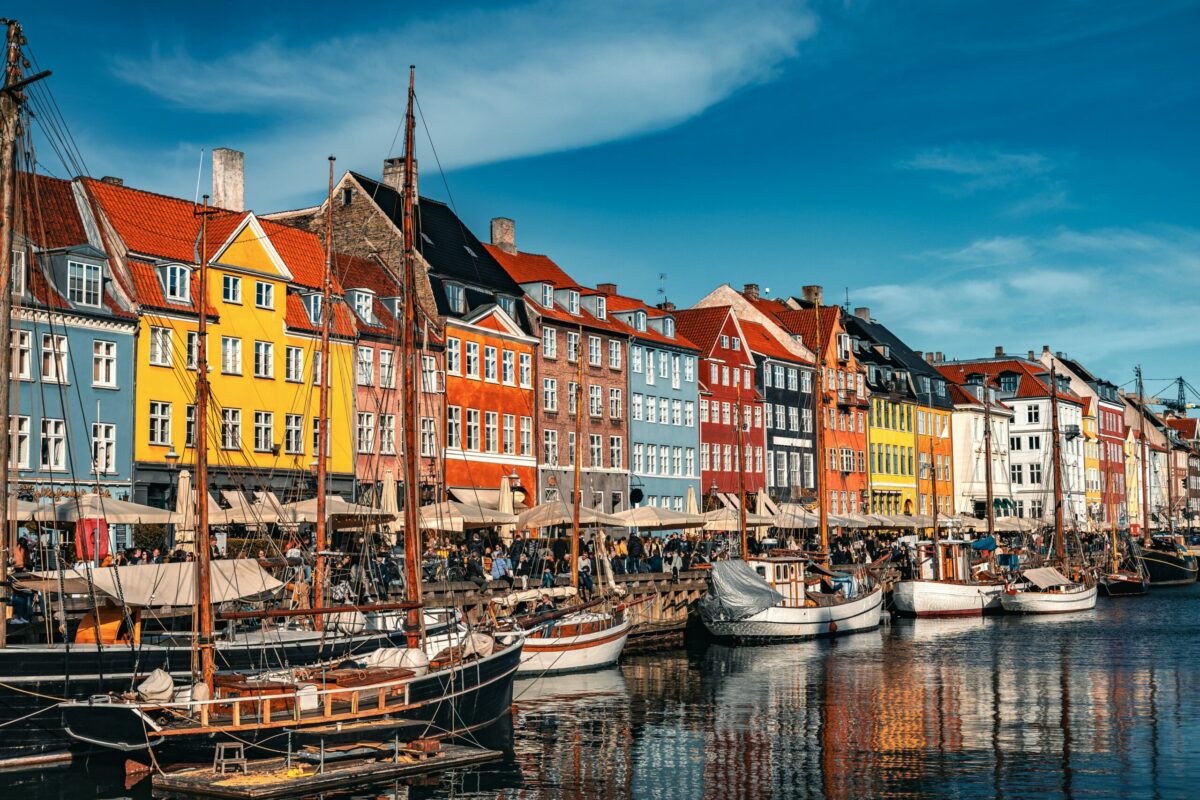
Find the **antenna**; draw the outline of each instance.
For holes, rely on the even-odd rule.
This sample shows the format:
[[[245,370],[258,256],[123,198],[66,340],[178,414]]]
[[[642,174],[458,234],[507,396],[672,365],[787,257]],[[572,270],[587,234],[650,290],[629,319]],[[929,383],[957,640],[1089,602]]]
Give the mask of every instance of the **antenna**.
[[[845,287],[845,298],[844,307],[845,311],[850,312],[850,298],[849,291],[848,287]]]
[[[658,273],[659,287],[657,292],[661,299],[665,302],[667,298],[666,296],[665,281],[667,274],[661,272]]]

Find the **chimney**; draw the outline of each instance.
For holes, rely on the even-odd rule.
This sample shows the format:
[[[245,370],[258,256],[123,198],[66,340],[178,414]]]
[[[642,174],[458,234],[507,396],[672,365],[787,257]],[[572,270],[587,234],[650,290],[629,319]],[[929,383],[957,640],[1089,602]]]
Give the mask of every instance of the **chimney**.
[[[819,305],[822,303],[823,293],[822,285],[807,285],[802,287],[802,300],[813,305]]]
[[[759,300],[760,296],[760,288],[758,284],[754,283],[745,283],[743,290],[743,294],[746,299],[752,302]]]
[[[1064,356],[1062,351],[1056,351],[1055,355],[1056,357],[1057,358],[1061,360]]]
[[[1027,350],[1027,359],[1031,362],[1036,360],[1035,357],[1035,353],[1033,350],[1029,350],[1028,352]]]
[[[656,305],[657,308],[664,311],[669,312],[673,312],[677,309],[674,303],[670,301],[665,301]]]
[[[926,356],[922,351],[913,351],[918,359],[924,359],[929,360],[929,358],[932,354],[930,356]]]
[[[1042,352],[1043,355],[1049,355],[1050,353],[1050,349],[1048,345],[1043,345]]]
[[[597,291],[606,296],[613,296],[617,294],[617,285],[614,283],[599,283],[596,287]],[[498,220],[493,220],[493,230],[495,230],[495,222]]]
[[[384,159],[383,178],[383,183],[398,192],[403,192],[405,177],[405,158],[401,156]],[[413,172],[414,202],[418,202],[419,196],[418,178],[419,172],[416,158],[413,162]]]
[[[871,316],[869,307],[856,307],[854,310],[854,315],[859,318],[869,322],[871,320]]]
[[[1005,356],[1003,346],[996,345],[994,351],[994,356],[998,358]]]
[[[212,153],[212,179],[213,187],[212,198],[214,206],[239,212],[244,210],[244,152],[225,148],[215,148]]]
[[[491,220],[491,243],[503,251],[510,254],[517,254],[517,249],[515,245],[515,220],[508,218],[498,217]]]
[[[123,186],[124,184],[123,179],[118,177],[112,176],[103,176],[100,180],[104,183],[116,186]]]
[[[941,351],[936,351],[935,358],[937,363],[943,363],[945,359],[944,358],[944,353]]]

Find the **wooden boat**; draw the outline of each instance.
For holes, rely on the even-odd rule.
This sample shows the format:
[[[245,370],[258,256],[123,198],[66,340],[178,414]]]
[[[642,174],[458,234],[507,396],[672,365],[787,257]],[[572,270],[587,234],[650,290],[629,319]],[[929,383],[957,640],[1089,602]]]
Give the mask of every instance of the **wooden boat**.
[[[963,540],[941,540],[935,545],[938,552],[936,564],[934,560],[934,542],[918,540],[912,548],[916,575],[908,579],[899,581],[893,586],[892,599],[898,613],[904,616],[927,617],[975,616],[1002,611],[1000,598],[1005,588],[1005,582],[997,577],[982,578],[972,570],[970,543]]]
[[[883,589],[867,572],[860,575],[828,571],[798,555],[773,555],[747,561],[733,560],[716,562],[713,566],[709,592],[699,605],[702,622],[713,636],[741,643],[768,643],[838,636],[875,629],[880,625],[883,605]]]
[[[1098,581],[1098,585],[1105,595],[1111,597],[1137,596],[1146,594],[1150,584],[1149,580],[1144,574],[1130,570],[1123,570],[1116,572],[1111,572],[1101,575]]]
[[[1057,614],[1089,610],[1095,607],[1098,591],[1096,585],[1069,579],[1052,566],[1025,570],[1021,575],[1027,584],[1019,588],[1015,586],[1008,589],[1000,598],[1004,611],[1011,613],[1030,614]]]
[[[1153,586],[1177,586],[1195,583],[1200,572],[1200,565],[1195,557],[1182,547],[1172,536],[1155,536],[1149,542],[1142,545],[1141,556],[1149,575],[1149,583]]]
[[[617,663],[627,641],[632,625],[626,617],[624,604],[610,610],[602,608],[573,611],[561,617],[529,627],[511,635],[513,639],[522,634],[524,639],[522,660],[518,672],[519,676],[554,674],[602,669]],[[507,641],[504,634],[498,634],[498,641]]]

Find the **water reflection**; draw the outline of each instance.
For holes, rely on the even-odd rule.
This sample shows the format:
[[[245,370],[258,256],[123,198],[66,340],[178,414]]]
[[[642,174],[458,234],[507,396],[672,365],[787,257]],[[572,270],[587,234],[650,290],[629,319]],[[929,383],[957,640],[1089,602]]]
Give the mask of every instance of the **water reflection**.
[[[1194,797],[1190,778],[1200,757],[1200,673],[1194,667],[1200,655],[1200,586],[1125,600],[1102,601],[1093,613],[1068,617],[914,620],[842,640],[753,648],[701,644],[666,654],[631,656],[617,669],[517,683],[510,751],[503,762],[431,779],[410,788],[412,798],[860,798],[972,797],[1011,798]],[[56,798],[126,795],[120,776],[59,771],[0,777],[7,794]],[[503,731],[485,744],[505,741]],[[127,794],[146,797],[141,786]]]

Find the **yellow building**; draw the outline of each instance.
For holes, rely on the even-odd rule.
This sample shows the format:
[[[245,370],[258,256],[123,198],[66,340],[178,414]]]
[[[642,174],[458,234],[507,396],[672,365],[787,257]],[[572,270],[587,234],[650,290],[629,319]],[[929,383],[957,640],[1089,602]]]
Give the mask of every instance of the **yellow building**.
[[[107,230],[110,249],[117,251],[140,311],[136,349],[134,467],[136,501],[171,506],[180,471],[195,463],[196,426],[195,385],[198,350],[199,268],[202,250],[208,249],[207,293],[209,382],[208,427],[209,492],[271,490],[284,501],[315,494],[315,433],[318,410],[318,387],[321,284],[324,272],[324,252],[316,235],[258,219],[250,212],[221,212],[209,218],[205,241],[192,203],[89,179],[86,183]],[[353,485],[354,323],[344,306],[335,304],[331,337],[329,410],[330,442],[328,468],[332,490],[349,493]],[[341,294],[335,280],[334,298]]]
[[[868,435],[870,507],[872,513],[892,515],[917,513],[917,482],[916,473],[918,460],[914,430],[915,422],[915,407],[912,403],[900,401],[883,394],[872,397],[868,422]]]
[[[1084,459],[1085,505],[1087,517],[1088,530],[1097,530],[1104,517],[1103,506],[1103,488],[1101,473],[1100,446],[1096,402],[1091,398],[1085,398],[1085,405],[1082,420],[1082,430],[1084,442]]]
[[[934,484],[936,479],[936,502],[939,515],[950,515],[954,512],[953,451],[951,417],[952,409],[930,405],[918,405],[916,411],[916,446],[919,453],[917,514],[932,515],[935,501]]]

